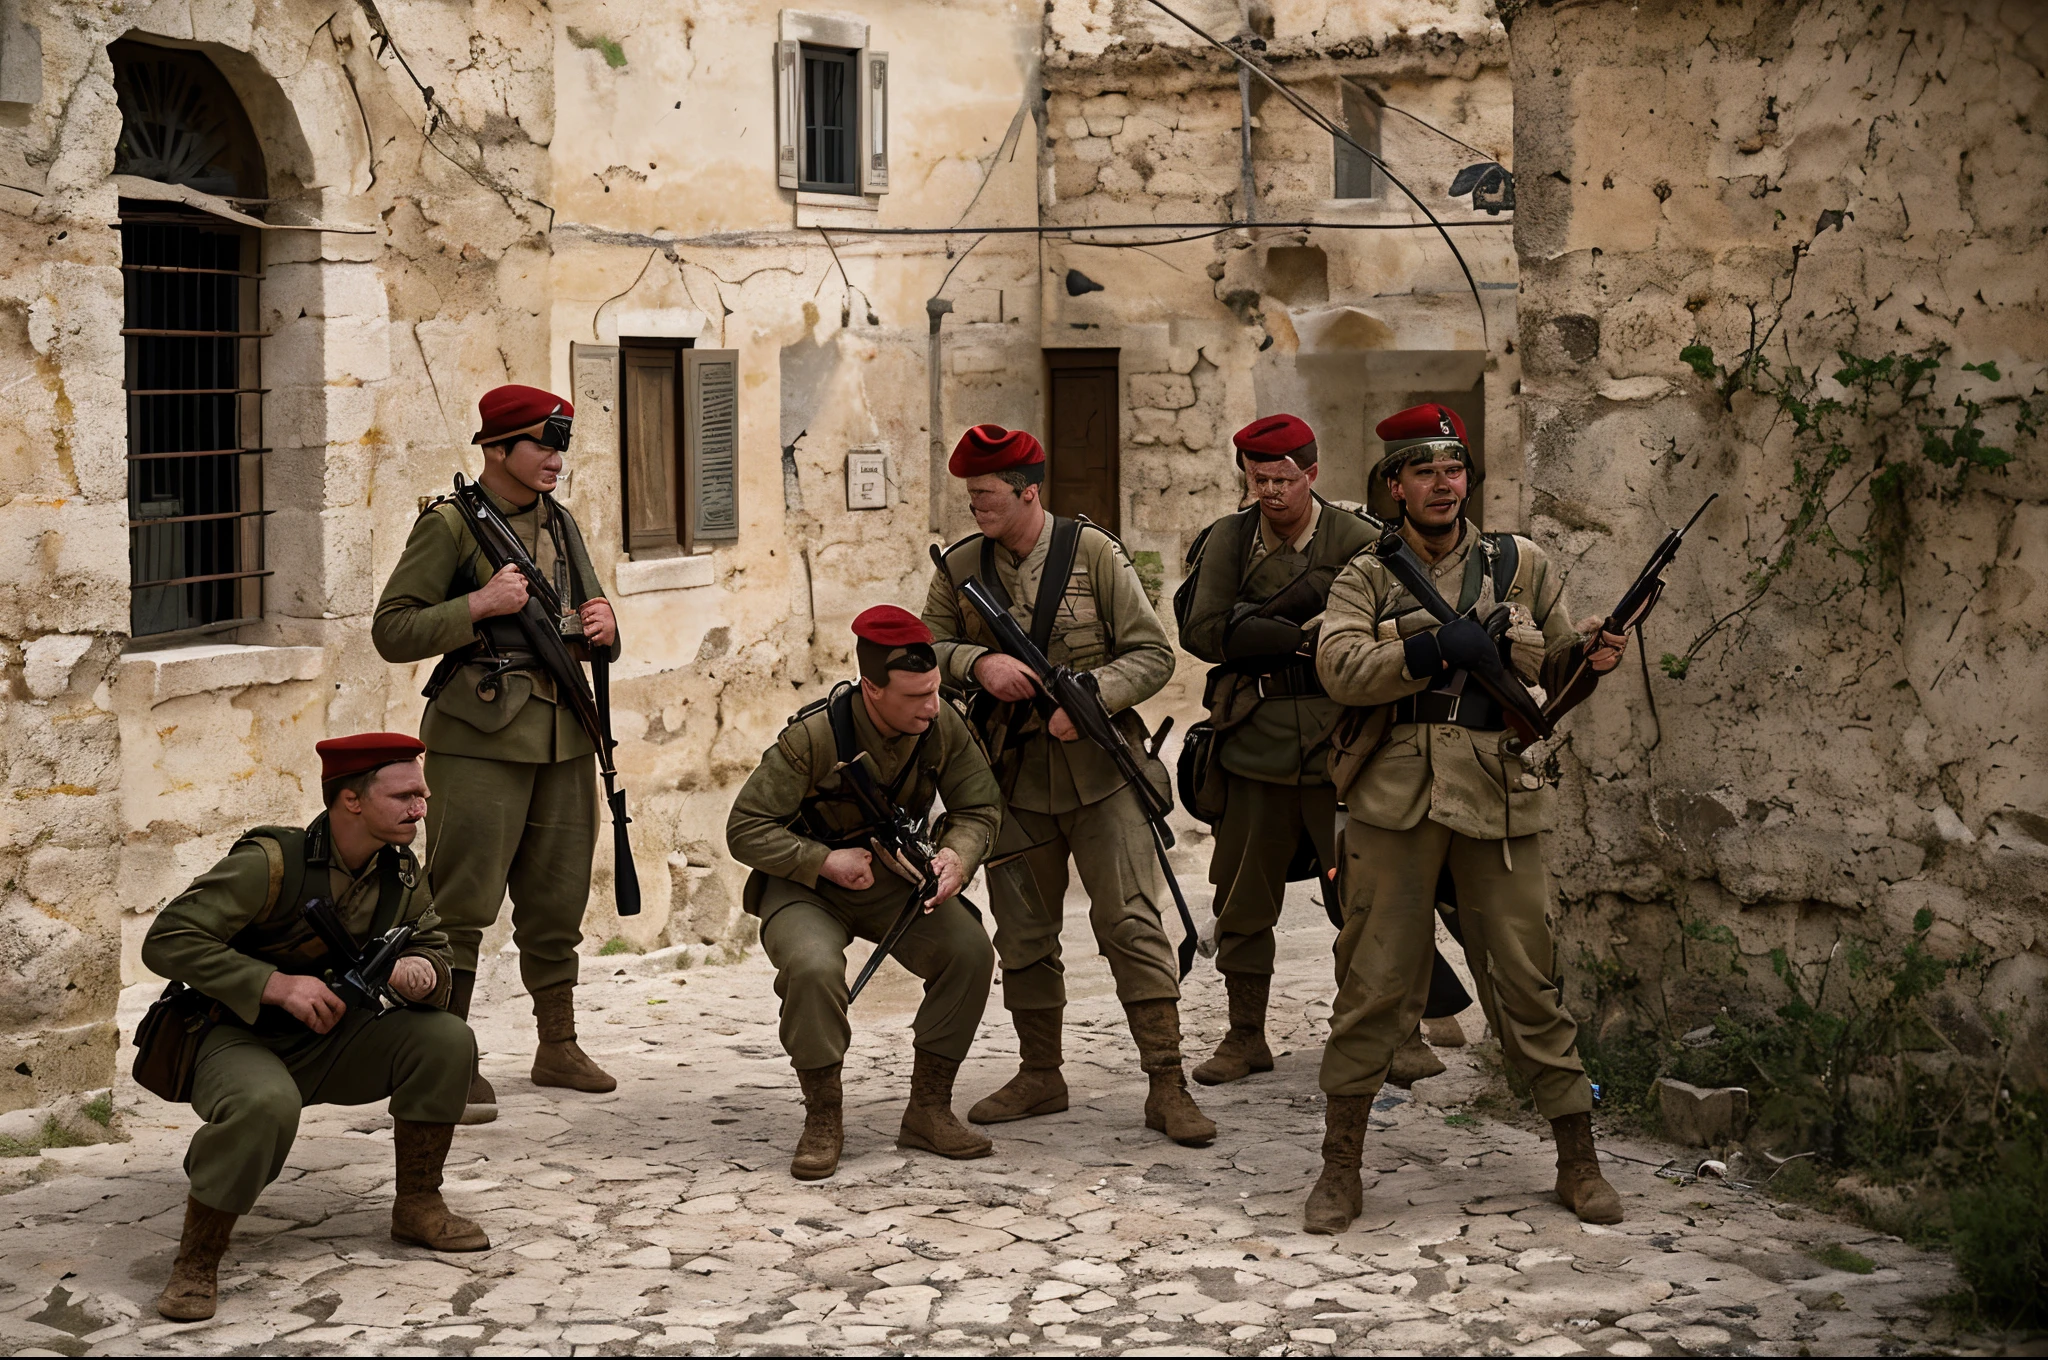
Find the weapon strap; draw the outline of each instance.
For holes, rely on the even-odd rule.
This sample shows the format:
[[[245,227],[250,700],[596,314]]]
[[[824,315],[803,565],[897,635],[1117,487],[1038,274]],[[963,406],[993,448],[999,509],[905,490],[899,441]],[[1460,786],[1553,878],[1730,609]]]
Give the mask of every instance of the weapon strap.
[[[1491,574],[1495,603],[1505,603],[1519,569],[1519,550],[1513,533],[1485,533],[1480,535],[1474,551],[1469,555],[1456,608],[1462,614],[1478,603],[1484,577]]]
[[[374,939],[389,931],[398,921],[405,895],[401,877],[401,854],[395,848],[387,847],[379,852],[378,898],[369,929],[368,938]]]
[[[884,806],[900,806],[899,796],[911,774],[918,766],[935,723],[922,734],[895,780],[885,789],[876,783],[858,758],[862,754],[853,723],[852,704],[855,686],[843,684],[835,688],[828,701],[828,712],[834,739],[836,756],[845,776],[863,782]]]
[[[1060,599],[1064,596],[1076,557],[1081,526],[1080,520],[1054,515],[1052,519],[1052,534],[1031,615],[1029,635],[1040,653],[1047,650]],[[1013,603],[997,572],[993,540],[984,536],[981,546],[980,577],[1000,605],[1007,610]]]

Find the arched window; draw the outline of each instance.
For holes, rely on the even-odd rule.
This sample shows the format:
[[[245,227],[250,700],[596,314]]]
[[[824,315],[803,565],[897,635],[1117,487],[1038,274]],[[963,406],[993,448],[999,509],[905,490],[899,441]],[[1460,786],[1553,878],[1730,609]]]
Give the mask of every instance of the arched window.
[[[227,217],[187,204],[125,195],[120,198],[128,423],[132,636],[156,639],[225,631],[261,617],[264,568],[260,372],[258,342],[259,233]],[[262,156],[247,115],[219,70],[202,53],[124,40],[109,45],[122,124],[114,171],[230,201],[232,209],[260,217],[266,185]]]

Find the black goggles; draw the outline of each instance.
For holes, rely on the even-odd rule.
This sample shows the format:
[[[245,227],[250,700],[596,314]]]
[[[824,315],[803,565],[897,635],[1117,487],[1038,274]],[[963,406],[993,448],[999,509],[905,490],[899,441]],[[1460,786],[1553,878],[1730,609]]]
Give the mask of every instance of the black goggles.
[[[544,447],[557,452],[566,452],[570,446],[573,418],[560,414],[553,414],[545,419],[535,437],[537,442]]]

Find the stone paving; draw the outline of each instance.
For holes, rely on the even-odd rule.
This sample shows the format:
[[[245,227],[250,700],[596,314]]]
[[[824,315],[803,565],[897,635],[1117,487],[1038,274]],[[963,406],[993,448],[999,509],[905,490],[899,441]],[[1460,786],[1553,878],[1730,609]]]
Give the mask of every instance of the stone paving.
[[[285,1175],[239,1225],[223,1269],[220,1314],[206,1324],[165,1323],[150,1306],[171,1262],[185,1191],[179,1163],[194,1117],[126,1084],[115,1095],[131,1141],[45,1152],[0,1200],[0,1354],[526,1355],[768,1353],[1236,1354],[1477,1353],[1504,1355],[1883,1354],[1954,1349],[1933,1300],[1957,1287],[1947,1260],[1802,1209],[1712,1182],[1680,1187],[1652,1173],[1674,1150],[1609,1135],[1603,1147],[1629,1218],[1617,1228],[1582,1226],[1553,1200],[1550,1146],[1534,1116],[1503,1120],[1471,1109],[1491,1084],[1490,1043],[1446,1052],[1449,1073],[1382,1097],[1366,1153],[1366,1216],[1340,1239],[1301,1234],[1300,1205],[1317,1168],[1322,1105],[1313,1077],[1329,1011],[1328,926],[1306,898],[1289,903],[1273,1010],[1276,1072],[1198,1095],[1223,1132],[1210,1149],[1183,1149],[1141,1127],[1142,1079],[1103,965],[1083,943],[1070,958],[1069,1113],[994,1128],[995,1156],[963,1165],[896,1149],[892,1140],[908,1084],[914,981],[891,964],[860,1002],[847,1072],[847,1157],[835,1179],[804,1186],[785,1172],[800,1120],[797,1087],[777,1042],[770,972],[757,950],[735,964],[678,952],[585,959],[583,1042],[622,1082],[608,1097],[542,1090],[524,1079],[532,1030],[509,955],[489,960],[477,1000],[486,1067],[503,1101],[497,1123],[457,1131],[448,1198],[488,1227],[494,1249],[440,1257],[388,1239],[392,1134],[379,1107],[309,1109]],[[962,1074],[959,1108],[998,1084],[1014,1066],[1014,1040],[997,1006]],[[1200,963],[1186,1011],[1192,1056],[1221,1033],[1223,989]],[[1866,1276],[1823,1269],[1808,1251],[1847,1243],[1879,1264]],[[128,1034],[151,989],[130,988],[121,1012]],[[1071,901],[1067,939],[1087,941],[1085,918]]]

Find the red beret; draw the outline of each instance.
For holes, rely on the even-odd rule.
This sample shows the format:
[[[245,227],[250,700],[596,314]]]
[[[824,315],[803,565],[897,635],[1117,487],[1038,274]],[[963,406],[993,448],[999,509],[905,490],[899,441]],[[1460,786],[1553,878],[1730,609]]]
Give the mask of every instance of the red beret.
[[[864,611],[853,620],[852,630],[861,640],[885,647],[918,646],[931,646],[934,642],[933,634],[919,618],[902,608],[892,605],[878,605]]]
[[[1467,441],[1466,430],[1461,418],[1447,407],[1433,402],[1402,410],[1378,423],[1374,432],[1388,447],[1389,452],[1396,451],[1396,445],[1405,441],[1420,441],[1424,442],[1452,440],[1464,445]]]
[[[1298,464],[1306,466],[1314,463],[1316,456],[1314,432],[1306,422],[1290,414],[1278,414],[1258,419],[1238,431],[1232,438],[1239,455],[1238,461],[1241,466],[1246,456],[1260,462],[1293,457]]]
[[[321,741],[315,746],[322,762],[321,782],[325,784],[380,768],[385,765],[413,759],[424,752],[425,746],[414,737],[388,732],[372,732]]]
[[[568,400],[538,388],[515,384],[495,387],[478,400],[482,428],[471,442],[478,444],[493,442],[536,426],[554,414],[574,417],[573,405]]]
[[[961,436],[952,454],[947,468],[952,476],[964,479],[1021,467],[1044,466],[1045,452],[1039,441],[1028,432],[1008,430],[999,425],[985,424],[972,427]]]

